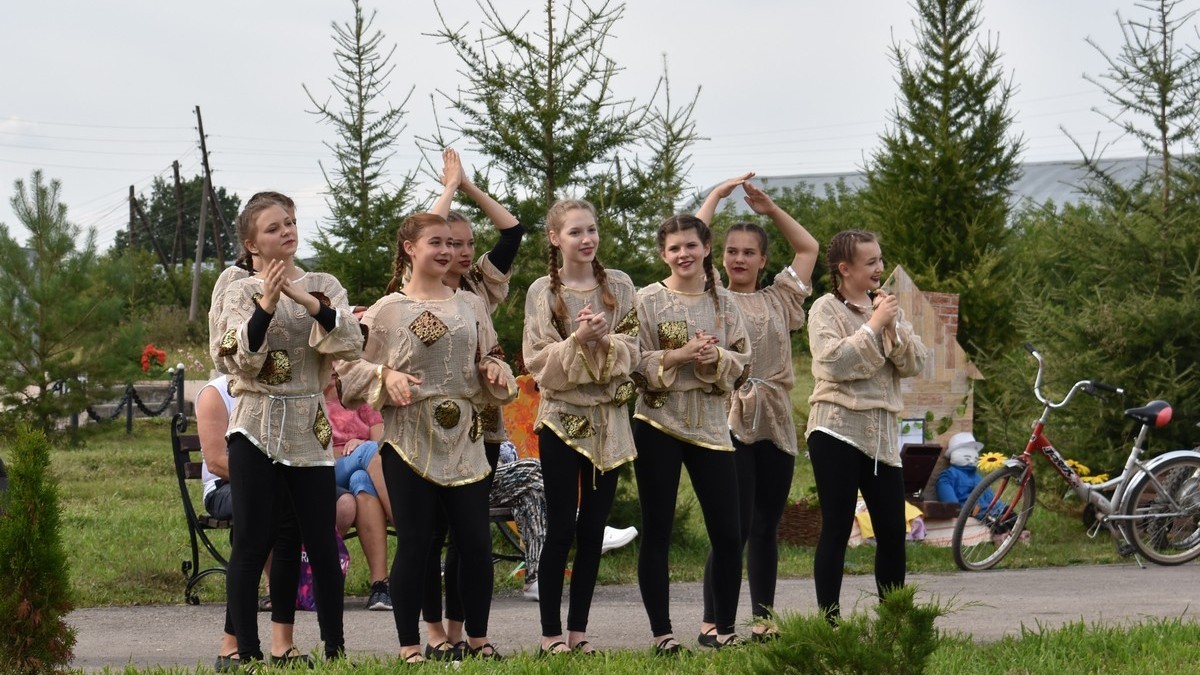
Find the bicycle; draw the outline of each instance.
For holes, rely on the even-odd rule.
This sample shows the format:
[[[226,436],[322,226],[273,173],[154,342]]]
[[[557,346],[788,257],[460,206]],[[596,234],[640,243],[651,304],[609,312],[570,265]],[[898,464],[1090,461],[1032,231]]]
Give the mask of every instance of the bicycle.
[[[970,494],[956,521],[951,543],[956,564],[964,571],[987,570],[1001,561],[1019,541],[1035,505],[1036,485],[1033,470],[1033,456],[1041,454],[1095,515],[1087,535],[1094,538],[1103,526],[1112,533],[1122,556],[1138,554],[1159,565],[1179,565],[1200,557],[1200,450],[1173,450],[1143,462],[1141,458],[1150,429],[1164,427],[1172,417],[1171,404],[1158,400],[1124,411],[1124,415],[1142,425],[1120,475],[1096,485],[1085,483],[1044,434],[1050,411],[1066,407],[1078,391],[1102,398],[1104,392],[1123,395],[1122,389],[1086,379],[1076,383],[1062,400],[1055,403],[1041,393],[1045,366],[1042,355],[1028,342],[1025,347],[1039,364],[1032,393],[1043,406],[1024,452],[1007,460],[1003,466],[986,475]],[[981,521],[990,531],[990,535],[964,543],[964,534],[972,520]]]

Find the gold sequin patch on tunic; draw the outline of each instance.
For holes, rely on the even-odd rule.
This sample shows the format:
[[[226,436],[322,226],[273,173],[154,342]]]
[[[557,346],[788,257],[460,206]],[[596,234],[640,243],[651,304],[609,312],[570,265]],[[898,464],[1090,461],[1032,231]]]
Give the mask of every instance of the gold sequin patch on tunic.
[[[332,304],[330,298],[325,294],[321,292],[310,292],[310,296],[311,295],[318,300],[320,304],[331,308]]]
[[[468,435],[471,442],[477,442],[483,435],[483,418],[476,412],[472,412],[472,423]]]
[[[318,441],[323,447],[328,445],[332,439],[333,433],[331,424],[328,420],[323,409],[318,405],[317,414],[312,429]]]
[[[484,283],[485,277],[483,271],[478,262],[474,262],[470,267],[467,275],[476,285]]]
[[[637,388],[646,390],[650,387],[647,379],[641,372],[633,372],[630,376]]]
[[[252,301],[255,305],[259,305],[260,301],[265,296],[261,293],[254,293],[252,296]]]
[[[500,408],[495,405],[485,405],[480,415],[484,430],[490,432],[498,432],[500,428]]]
[[[618,334],[626,334],[632,337],[639,337],[640,324],[637,313],[636,308],[629,311],[626,315],[616,326],[614,332]]]
[[[503,360],[505,356],[504,348],[498,343],[488,352],[488,356],[498,359]]]
[[[636,387],[632,381],[628,381],[618,386],[614,396],[613,402],[617,405],[623,406],[627,404],[636,397]]]
[[[746,342],[744,338],[740,338],[731,345],[731,351],[735,352],[740,354],[745,352]]]
[[[218,352],[218,356],[223,357],[234,356],[237,352],[237,342],[236,337],[237,333],[236,329],[230,329],[225,332],[219,343]]]
[[[662,408],[667,401],[668,396],[668,392],[656,392],[644,391],[643,398],[648,407],[655,409]]]
[[[448,429],[456,427],[461,419],[461,409],[458,404],[453,401],[445,400],[435,406],[433,413],[434,418],[441,427]]]
[[[678,349],[684,346],[688,340],[687,325],[686,321],[681,320],[664,322],[658,324],[658,338],[660,347],[665,350]]]
[[[260,383],[271,386],[279,385],[292,381],[292,366],[288,350],[272,350],[268,352],[267,357],[256,379]]]
[[[431,345],[446,334],[448,329],[444,322],[431,312],[426,310],[413,320],[409,327],[412,332],[427,346]]]
[[[559,417],[565,432],[571,439],[579,439],[591,437],[595,435],[595,431],[589,420],[582,416],[560,412]]]

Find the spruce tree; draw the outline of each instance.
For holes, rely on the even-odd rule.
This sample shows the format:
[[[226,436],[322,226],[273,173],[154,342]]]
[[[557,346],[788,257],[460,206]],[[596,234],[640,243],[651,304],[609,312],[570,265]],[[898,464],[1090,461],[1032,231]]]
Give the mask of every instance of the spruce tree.
[[[71,663],[76,631],[65,622],[71,608],[68,567],[61,539],[57,484],[50,471],[49,442],[44,434],[21,423],[17,428],[11,446],[10,487],[5,508],[0,516],[0,672],[25,675],[61,672]]]
[[[607,42],[624,14],[624,4],[607,2],[594,6],[569,0],[544,0],[539,27],[525,28],[526,13],[514,21],[505,18],[491,1],[479,1],[482,25],[477,34],[466,26],[452,27],[439,7],[442,27],[433,34],[453,49],[467,81],[452,92],[438,92],[453,113],[446,130],[423,140],[425,145],[441,148],[452,134],[464,138],[488,163],[473,181],[495,196],[523,223],[528,233],[516,263],[509,301],[493,317],[504,348],[519,349],[525,287],[546,273],[547,250],[542,225],[549,206],[557,199],[583,197],[597,206],[602,241],[599,257],[606,265],[629,272],[638,285],[646,283],[658,272],[653,233],[659,222],[674,212],[687,184],[690,146],[697,140],[693,118],[695,96],[684,106],[672,103],[666,73],[645,102],[617,94],[616,79],[622,69],[608,53]],[[480,251],[494,240],[490,228],[476,228]],[[488,181],[492,168],[501,178]]]
[[[0,327],[0,401],[11,414],[30,419],[36,427],[50,434],[56,427],[58,420],[108,396],[110,386],[124,380],[132,372],[143,347],[136,342],[137,328],[125,319],[123,300],[98,280],[109,271],[97,256],[94,228],[85,232],[67,220],[67,208],[60,200],[61,184],[56,179],[46,183],[40,171],[34,171],[29,183],[17,179],[11,208],[30,235],[24,246],[14,239],[5,225],[0,225]]]
[[[353,0],[354,19],[343,24],[332,23],[337,73],[328,80],[336,94],[336,105],[329,97],[322,102],[305,86],[305,91],[315,108],[312,112],[334,128],[339,142],[327,145],[334,154],[335,166],[330,170],[321,165],[327,185],[330,216],[314,243],[317,269],[337,277],[349,293],[352,303],[371,304],[383,294],[393,266],[396,227],[410,207],[415,179],[408,173],[393,184],[386,167],[404,127],[402,123],[411,89],[398,106],[388,102],[385,96],[395,66],[390,62],[396,48],[384,51],[385,34],[373,27],[375,13],[365,17],[359,0]]]
[[[915,0],[917,38],[907,46],[894,43],[891,57],[898,71],[899,95],[890,128],[867,166],[866,204],[874,227],[880,230],[885,258],[904,266],[923,290],[960,293],[959,341],[972,356],[990,353],[1011,340],[1007,282],[1003,270],[1011,185],[1020,177],[1019,156],[1023,141],[1011,134],[1012,116],[1009,107],[1013,89],[1000,68],[1000,52],[994,41],[980,42],[981,4],[978,0]]]
[[[1177,0],[1138,4],[1141,16],[1132,20],[1118,17],[1124,40],[1115,56],[1089,40],[1106,58],[1108,70],[1087,78],[1103,90],[1115,112],[1102,114],[1125,135],[1139,140],[1148,156],[1139,169],[1120,172],[1100,154],[1080,147],[1087,178],[1081,186],[1092,201],[1073,207],[1030,210],[1018,220],[1021,285],[1017,288],[1021,331],[1050,358],[1064,388],[1077,378],[1093,378],[1123,387],[1128,393],[1126,400],[1072,405],[1060,415],[1063,447],[1080,448],[1078,459],[1104,470],[1120,470],[1112,461],[1127,445],[1130,427],[1121,410],[1159,397],[1172,403],[1180,414],[1200,409],[1200,339],[1193,327],[1200,324],[1200,227],[1200,166],[1193,151],[1200,141],[1200,54],[1177,37],[1190,27],[1195,12],[1181,12]],[[1153,439],[1158,448],[1195,446],[1194,428],[1185,422],[1154,431]],[[1032,410],[1012,420],[1000,409],[987,417],[998,427],[1010,426],[1009,437],[1021,439]],[[1028,369],[1028,357],[1018,352],[1011,361]],[[995,370],[999,380],[1010,376],[1004,369]]]

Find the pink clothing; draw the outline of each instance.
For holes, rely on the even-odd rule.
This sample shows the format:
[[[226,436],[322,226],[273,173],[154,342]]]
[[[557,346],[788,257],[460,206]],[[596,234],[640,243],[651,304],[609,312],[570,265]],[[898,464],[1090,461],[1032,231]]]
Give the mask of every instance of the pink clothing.
[[[336,398],[326,398],[326,413],[333,430],[332,447],[336,450],[340,450],[350,439],[371,440],[370,431],[371,427],[383,423],[382,414],[369,405],[365,404],[353,411],[348,409]]]

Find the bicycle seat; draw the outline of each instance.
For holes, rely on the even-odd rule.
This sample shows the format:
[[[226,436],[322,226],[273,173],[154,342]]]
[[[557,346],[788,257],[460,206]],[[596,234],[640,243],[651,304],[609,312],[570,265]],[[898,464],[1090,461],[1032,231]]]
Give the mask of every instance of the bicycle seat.
[[[1146,425],[1151,425],[1156,428],[1160,428],[1168,424],[1172,418],[1172,408],[1170,404],[1161,400],[1154,400],[1141,407],[1128,409],[1124,411],[1125,416]]]

